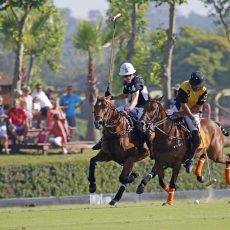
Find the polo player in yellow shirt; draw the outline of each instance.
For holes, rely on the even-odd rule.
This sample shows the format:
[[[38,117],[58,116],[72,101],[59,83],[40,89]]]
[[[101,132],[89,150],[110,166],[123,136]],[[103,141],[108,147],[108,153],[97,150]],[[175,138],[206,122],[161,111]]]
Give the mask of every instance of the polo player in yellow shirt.
[[[186,172],[189,173],[192,171],[192,162],[195,152],[201,141],[200,134],[200,112],[202,109],[202,107],[205,102],[207,98],[207,90],[205,86],[204,87],[205,82],[203,76],[200,72],[196,71],[191,73],[190,80],[185,81],[181,84],[176,98],[176,102],[172,109],[168,115],[173,115],[173,113],[180,112],[182,111],[185,115],[185,120],[189,130],[192,142],[192,144],[187,154],[187,159],[185,160],[185,164]]]

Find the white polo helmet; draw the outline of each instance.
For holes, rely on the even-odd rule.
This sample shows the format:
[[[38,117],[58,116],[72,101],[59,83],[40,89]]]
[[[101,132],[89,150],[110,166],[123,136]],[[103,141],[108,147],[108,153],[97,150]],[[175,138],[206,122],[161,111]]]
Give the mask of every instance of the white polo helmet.
[[[120,70],[119,75],[122,76],[130,75],[135,73],[136,71],[131,63],[123,63],[120,68]]]

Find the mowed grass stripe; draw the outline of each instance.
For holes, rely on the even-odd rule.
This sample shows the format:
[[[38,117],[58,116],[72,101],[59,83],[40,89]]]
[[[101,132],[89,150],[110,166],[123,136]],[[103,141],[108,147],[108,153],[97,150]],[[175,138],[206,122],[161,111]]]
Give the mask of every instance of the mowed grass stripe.
[[[79,229],[84,230],[116,230],[138,230],[157,229],[196,230],[202,229],[203,230],[217,229],[222,230],[229,229],[230,198],[228,199],[213,200],[207,203],[201,201],[199,205],[194,205],[192,200],[176,200],[174,206],[161,207],[162,201],[130,203],[121,203],[115,207],[111,207],[108,205],[95,205],[97,206],[83,205],[53,206],[46,207],[24,208],[6,208],[0,209],[0,229],[9,230],[15,229],[24,230],[50,230],[54,229],[67,230],[75,230]]]

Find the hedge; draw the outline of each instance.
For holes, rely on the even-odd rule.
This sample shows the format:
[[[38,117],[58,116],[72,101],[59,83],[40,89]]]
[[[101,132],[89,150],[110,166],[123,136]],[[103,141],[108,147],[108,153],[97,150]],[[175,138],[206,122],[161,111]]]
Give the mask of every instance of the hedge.
[[[88,194],[88,183],[87,179],[88,175],[88,162],[79,162],[75,161],[73,162],[56,162],[44,164],[36,164],[16,165],[0,166],[0,198],[32,197],[68,196],[84,194]],[[112,193],[116,192],[120,184],[119,183],[118,178],[122,168],[117,164],[113,162],[106,163],[98,163],[96,167],[97,193]],[[179,175],[177,185],[179,190],[204,189],[205,185],[197,182],[195,176],[191,174],[190,175],[186,174],[182,166],[181,172]],[[128,186],[127,191],[130,192],[134,192],[141,179],[150,171],[151,167],[154,162],[150,160],[147,160],[136,163],[134,170],[140,174],[133,185]],[[217,189],[224,189],[230,187],[225,184],[224,175],[224,170],[225,166],[223,165],[211,163],[211,169],[212,177],[217,179],[217,183],[213,187]],[[158,178],[154,178],[146,188],[146,192],[155,191],[163,191],[158,182]],[[169,168],[166,173],[168,182],[171,171]],[[207,163],[204,169],[204,174],[207,179]]]

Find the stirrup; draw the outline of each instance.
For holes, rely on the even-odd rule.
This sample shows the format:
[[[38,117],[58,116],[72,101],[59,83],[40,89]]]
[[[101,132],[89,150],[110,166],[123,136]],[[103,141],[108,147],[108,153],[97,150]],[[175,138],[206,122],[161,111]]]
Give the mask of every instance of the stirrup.
[[[193,168],[192,164],[192,160],[191,159],[187,159],[184,163],[184,167],[185,167],[187,173],[191,173]]]
[[[100,150],[101,148],[101,141],[100,141],[91,148],[94,150]]]

